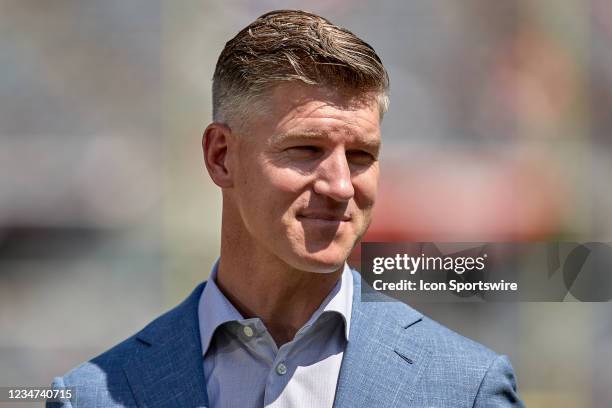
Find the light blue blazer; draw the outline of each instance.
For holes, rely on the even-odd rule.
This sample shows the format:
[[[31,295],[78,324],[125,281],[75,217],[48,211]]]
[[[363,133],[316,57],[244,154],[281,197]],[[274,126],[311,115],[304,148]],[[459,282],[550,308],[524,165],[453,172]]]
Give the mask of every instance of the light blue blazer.
[[[350,333],[339,376],[334,408],[431,407],[442,408],[523,407],[517,395],[514,373],[507,358],[496,354],[488,349],[451,331],[400,302],[361,302],[361,276],[353,271],[355,284]],[[53,382],[53,387],[76,387],[75,397],[60,403],[47,402],[47,407],[89,407],[94,408],[137,407],[208,407],[197,314],[198,302],[205,283],[201,283],[181,304],[155,320],[138,333],[97,357],[77,367],[62,377],[57,377]]]

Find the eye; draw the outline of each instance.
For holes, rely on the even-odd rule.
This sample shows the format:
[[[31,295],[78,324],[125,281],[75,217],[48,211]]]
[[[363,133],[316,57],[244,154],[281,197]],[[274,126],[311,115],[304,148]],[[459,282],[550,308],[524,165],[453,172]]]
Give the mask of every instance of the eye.
[[[296,159],[303,159],[301,160],[309,159],[313,159],[318,157],[322,154],[322,149],[316,146],[308,145],[304,145],[302,146],[295,146],[288,148],[285,150],[291,158]]]
[[[346,152],[347,160],[350,164],[361,166],[366,166],[370,165],[377,160],[375,156],[370,153],[366,151],[360,150],[350,150]]]

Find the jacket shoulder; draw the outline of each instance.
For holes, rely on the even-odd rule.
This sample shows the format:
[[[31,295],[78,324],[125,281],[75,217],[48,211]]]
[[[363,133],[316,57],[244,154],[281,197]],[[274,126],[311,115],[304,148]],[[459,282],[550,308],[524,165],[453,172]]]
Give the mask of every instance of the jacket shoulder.
[[[457,356],[462,355],[474,362],[481,362],[487,365],[500,355],[487,347],[456,332],[425,315],[419,327],[415,328],[420,335],[429,339],[429,343],[433,349],[442,354]]]
[[[191,320],[193,312],[205,284],[200,284],[187,299],[177,306],[156,318],[139,331],[106,351],[74,368],[61,377],[56,377],[53,382],[54,387],[74,387],[76,396],[71,399],[72,406],[95,407],[136,406],[124,368],[132,359],[136,358],[154,342],[162,342],[172,337],[172,333],[176,332],[176,328]]]
[[[432,319],[406,304],[374,290],[362,280],[359,274],[354,270],[355,290],[360,292],[361,300],[359,307],[370,319],[380,319],[397,322],[402,326],[410,330],[410,337],[415,341],[426,346],[435,356],[458,358],[463,356],[465,360],[480,364],[487,365],[499,355],[483,345],[461,335]]]
[[[123,370],[123,364],[132,356],[137,355],[142,345],[134,335],[101,354],[79,365],[71,370],[62,377],[55,378],[53,382],[53,388],[68,387],[74,388],[74,393],[69,405],[64,406],[83,407],[113,407],[118,406],[127,407],[136,405]]]
[[[139,339],[139,335],[151,325],[157,325],[169,312],[154,320],[142,330],[95,357],[73,368],[62,377],[54,378],[53,387],[70,387],[74,389],[74,393],[68,406],[75,407],[133,407],[137,406],[126,375],[123,368],[130,360],[138,356],[141,351],[146,347],[146,343]]]
[[[507,356],[498,354],[487,347],[463,336],[429,318],[425,317],[421,325],[415,332],[424,337],[428,337],[433,356],[427,369],[428,375],[422,384],[423,390],[432,390],[437,387],[444,388],[446,396],[460,402],[464,397],[466,405],[476,407],[524,407],[518,396],[516,378],[513,368]]]

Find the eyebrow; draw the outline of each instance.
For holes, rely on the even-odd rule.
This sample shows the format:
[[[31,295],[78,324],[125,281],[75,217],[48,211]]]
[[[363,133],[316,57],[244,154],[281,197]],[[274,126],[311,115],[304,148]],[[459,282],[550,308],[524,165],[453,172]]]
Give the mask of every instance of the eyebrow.
[[[319,130],[312,130],[308,129],[303,131],[295,132],[284,133],[274,134],[271,138],[271,143],[281,143],[291,139],[315,139],[326,138],[326,133]]]
[[[327,137],[326,132],[318,130],[312,129],[308,129],[306,130],[286,133],[274,134],[271,138],[271,143],[275,144],[279,144],[287,141],[293,139],[298,140],[319,139],[323,139]],[[368,140],[360,136],[357,136],[357,141],[365,146],[376,150],[380,149],[381,144],[380,140]]]

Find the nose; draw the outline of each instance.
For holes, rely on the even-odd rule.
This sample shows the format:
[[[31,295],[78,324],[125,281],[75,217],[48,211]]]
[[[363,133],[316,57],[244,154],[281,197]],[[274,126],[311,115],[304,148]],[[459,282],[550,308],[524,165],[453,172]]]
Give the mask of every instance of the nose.
[[[351,173],[344,149],[338,149],[333,152],[320,163],[317,172],[316,179],[314,183],[314,191],[318,194],[327,196],[336,201],[343,202],[350,200],[354,195],[355,192],[351,178]]]

